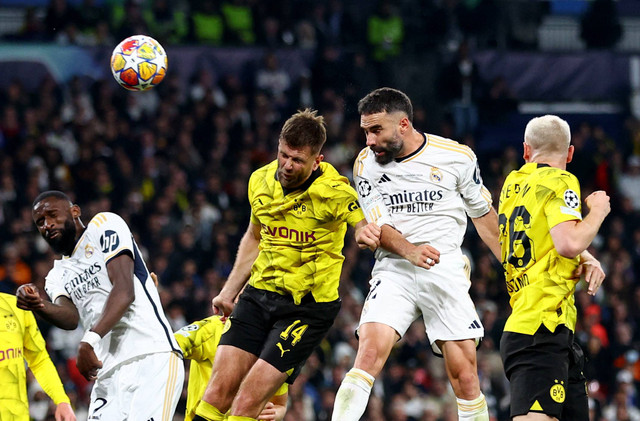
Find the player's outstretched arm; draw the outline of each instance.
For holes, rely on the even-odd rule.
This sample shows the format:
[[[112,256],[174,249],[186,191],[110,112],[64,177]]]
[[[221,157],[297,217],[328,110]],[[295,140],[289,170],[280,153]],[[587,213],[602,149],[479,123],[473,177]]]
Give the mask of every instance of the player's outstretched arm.
[[[390,225],[385,224],[381,226],[380,242],[381,247],[406,259],[416,266],[429,269],[439,262],[440,252],[428,244],[415,245],[406,240],[402,234]]]
[[[380,245],[380,238],[381,230],[379,226],[373,222],[368,224],[367,221],[363,219],[356,226],[355,238],[358,245],[361,249],[369,249],[374,252]]]
[[[580,264],[573,275],[577,278],[584,276],[586,282],[588,286],[587,294],[594,296],[605,278],[605,273],[599,261],[585,249],[580,255]]]
[[[277,395],[272,397],[263,410],[259,416],[257,420],[266,421],[282,421],[286,414],[287,406],[288,392],[281,395]]]
[[[64,296],[56,298],[55,304],[41,298],[38,287],[34,284],[30,283],[19,287],[16,293],[17,301],[17,307],[23,310],[32,311],[36,313],[41,317],[59,328],[67,330],[72,330],[77,327],[79,320],[79,315],[77,309],[71,300]]]
[[[471,218],[478,234],[483,241],[489,248],[497,259],[501,262],[501,251],[499,239],[499,226],[497,213],[493,207],[491,207],[489,212],[478,218]]]
[[[56,406],[55,417],[55,421],[76,421],[76,417],[70,404],[65,402],[61,402]]]
[[[226,282],[219,295],[212,300],[212,305],[214,314],[221,315],[225,318],[230,315],[233,309],[235,299],[246,283],[251,273],[251,268],[259,253],[259,245],[261,237],[260,229],[260,225],[251,222],[241,240],[233,267]]]
[[[611,209],[609,196],[603,191],[595,191],[585,199],[585,204],[590,211],[583,220],[574,220],[562,222],[556,225],[549,230],[555,247],[558,253],[564,257],[570,258],[574,258],[579,255],[588,248],[598,232],[601,225]]]

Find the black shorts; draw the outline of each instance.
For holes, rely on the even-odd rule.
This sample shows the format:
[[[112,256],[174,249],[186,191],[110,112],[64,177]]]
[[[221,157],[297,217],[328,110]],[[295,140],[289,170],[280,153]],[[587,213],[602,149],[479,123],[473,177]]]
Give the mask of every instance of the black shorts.
[[[511,410],[511,418],[531,412],[540,412],[560,420],[575,421],[588,421],[588,402],[586,388],[586,380],[583,374],[584,356],[581,348],[573,340],[573,332],[563,325],[558,326],[553,334],[543,324],[534,335],[528,335],[504,331],[500,344],[500,350],[506,376],[510,382]]]
[[[255,355],[289,376],[286,382],[292,384],[309,356],[320,343],[329,330],[338,314],[341,304],[340,299],[330,302],[317,303],[309,293],[305,296],[300,305],[295,305],[291,296],[285,296],[272,292],[247,286],[238,301],[229,319],[230,326],[220,339],[220,345],[229,345],[242,349]]]

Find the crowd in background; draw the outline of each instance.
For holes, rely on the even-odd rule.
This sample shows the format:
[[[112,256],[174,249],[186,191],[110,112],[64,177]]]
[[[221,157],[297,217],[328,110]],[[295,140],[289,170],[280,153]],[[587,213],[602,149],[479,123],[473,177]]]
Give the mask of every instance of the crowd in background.
[[[293,82],[269,52],[248,78],[200,70],[186,84],[172,73],[152,92],[129,94],[111,80],[90,81],[76,78],[60,85],[48,77],[31,93],[16,79],[0,92],[0,290],[11,293],[26,281],[41,285],[55,257],[36,231],[31,215],[32,202],[39,192],[50,189],[64,190],[82,207],[85,224],[99,211],[118,212],[129,224],[151,270],[158,274],[164,308],[174,329],[211,314],[210,300],[218,293],[233,264],[235,251],[249,220],[247,185],[250,172],[274,159],[277,136],[284,120],[299,107],[314,107],[326,118],[329,132],[324,157],[350,179],[352,161],[365,144],[355,104],[368,90],[394,82],[387,63],[396,55],[422,48],[443,48],[453,53],[444,61],[432,101],[443,104],[438,113],[417,100],[414,126],[477,147],[475,135],[484,122],[496,123],[502,114],[514,113],[516,101],[502,80],[481,81],[468,55],[468,45],[491,44],[499,40],[491,25],[474,26],[479,16],[494,16],[491,1],[400,1],[396,9],[384,0],[372,15],[355,17],[346,1],[259,1],[125,2],[102,7],[89,0],[74,9],[62,0],[52,0],[44,21],[29,13],[19,39],[108,43],[134,33],[150,33],[163,42],[314,48],[318,53],[307,73]],[[589,358],[586,368],[594,420],[640,420],[640,278],[640,122],[629,117],[624,139],[611,139],[603,128],[587,120],[572,127],[574,162],[567,167],[582,181],[583,197],[600,188],[612,196],[612,211],[591,250],[601,261],[608,277],[594,299],[580,287],[576,299],[579,311],[576,336]],[[287,421],[328,421],[339,382],[353,364],[357,343],[354,333],[368,286],[373,254],[358,248],[349,233],[341,282],[342,311],[326,340],[311,357],[291,390]],[[415,324],[394,350],[372,394],[366,419],[404,421],[456,420],[456,404],[440,359],[433,356],[421,324]],[[481,385],[494,420],[508,420],[508,390],[497,348],[509,307],[501,266],[469,226],[464,246],[473,263],[471,294],[487,332],[478,354]],[[87,384],[72,362],[83,330],[63,332],[38,320],[65,385],[81,415],[87,404]],[[496,205],[503,177],[523,163],[520,149],[509,147],[479,156],[480,169]],[[34,419],[47,419],[48,402],[35,382],[29,384]],[[382,27],[397,38],[375,40]],[[406,12],[418,4],[423,11],[416,16]],[[512,35],[509,42],[528,44]],[[413,30],[423,28],[420,37]]]

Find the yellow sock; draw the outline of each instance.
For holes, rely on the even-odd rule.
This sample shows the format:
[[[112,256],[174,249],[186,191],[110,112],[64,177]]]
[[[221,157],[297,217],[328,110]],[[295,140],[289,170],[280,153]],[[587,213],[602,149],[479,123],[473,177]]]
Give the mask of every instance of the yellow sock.
[[[256,419],[248,417],[240,416],[234,416],[230,415],[226,417],[228,421],[256,421]]]
[[[226,416],[226,415],[222,413],[216,408],[210,404],[203,400],[202,399],[196,409],[196,414],[204,418],[209,421],[224,421]]]

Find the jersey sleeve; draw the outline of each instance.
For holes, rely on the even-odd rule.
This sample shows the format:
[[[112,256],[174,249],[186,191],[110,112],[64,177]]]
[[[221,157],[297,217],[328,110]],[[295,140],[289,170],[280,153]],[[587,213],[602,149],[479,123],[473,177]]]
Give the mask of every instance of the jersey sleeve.
[[[544,209],[549,228],[552,228],[560,223],[573,220],[582,220],[581,207],[580,187],[577,178],[569,173],[563,172],[554,177],[550,177],[542,186],[547,189],[548,197],[545,202]]]
[[[49,272],[45,279],[45,283],[44,288],[52,303],[59,297],[64,296],[70,298],[69,294],[64,287],[63,270],[57,267],[54,262],[54,266]]]
[[[53,400],[56,405],[62,402],[70,403],[70,401],[64,390],[62,383],[54,365],[46,349],[46,344],[38,327],[32,312],[25,312],[24,357],[37,380],[49,397]]]
[[[384,202],[384,198],[373,182],[367,177],[363,162],[356,161],[353,174],[359,203],[366,219],[369,223],[373,222],[379,226],[386,225],[394,226],[391,215]]]
[[[341,221],[347,222],[350,226],[354,226],[365,218],[358,202],[357,194],[351,186],[345,182],[338,183],[331,188],[331,198],[327,202],[335,219]]]
[[[220,316],[210,316],[212,317],[197,321],[178,330],[174,335],[183,353],[185,358],[200,361],[213,360],[224,325],[220,320]]]
[[[458,188],[464,204],[467,215],[472,218],[477,218],[483,216],[489,211],[492,204],[491,194],[483,184],[478,163],[475,154],[469,149],[472,159],[467,161],[466,156],[460,165],[460,178],[458,184]]]
[[[97,239],[99,245],[104,255],[105,263],[107,263],[114,258],[124,253],[129,254],[132,258],[134,255],[134,247],[132,234],[127,224],[120,216],[113,213],[104,212],[98,214],[91,220],[90,225],[94,235]]]

